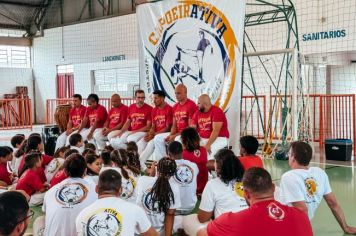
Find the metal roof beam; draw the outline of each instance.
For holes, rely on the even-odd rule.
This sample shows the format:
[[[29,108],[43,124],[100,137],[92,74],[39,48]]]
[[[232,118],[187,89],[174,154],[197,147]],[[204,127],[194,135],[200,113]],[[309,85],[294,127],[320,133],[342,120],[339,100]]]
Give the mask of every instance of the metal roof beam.
[[[41,4],[33,4],[21,2],[15,2],[3,0],[1,0],[0,3],[0,5],[3,4],[18,6],[29,7],[38,8],[42,6]]]

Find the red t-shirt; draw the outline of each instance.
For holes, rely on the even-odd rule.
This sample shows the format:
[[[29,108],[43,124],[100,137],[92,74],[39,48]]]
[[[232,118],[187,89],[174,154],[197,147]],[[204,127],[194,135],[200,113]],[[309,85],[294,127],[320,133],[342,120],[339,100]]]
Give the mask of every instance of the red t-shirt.
[[[7,185],[11,185],[12,183],[12,181],[10,177],[12,175],[8,172],[7,165],[6,163],[1,163],[0,166],[0,181],[2,181],[6,183]]]
[[[102,128],[106,120],[108,115],[105,107],[99,104],[94,109],[89,107],[87,108],[85,117],[86,116],[87,118],[88,116],[90,127],[93,126],[96,121],[98,121],[97,126],[97,128]]]
[[[31,196],[32,195],[36,192],[40,190],[43,186],[45,182],[41,180],[41,179],[37,171],[33,171],[32,169],[27,169],[19,179],[17,184],[16,187],[17,190],[22,190],[24,191]]]
[[[285,206],[276,201],[271,200],[267,201],[259,202],[244,210],[237,213],[225,213],[207,225],[207,232],[209,236],[215,236],[252,235],[277,236],[282,236],[286,235],[291,236],[312,236],[313,234],[311,226],[307,215],[298,209],[293,207]]]
[[[85,116],[86,111],[86,107],[82,105],[78,108],[75,107],[70,110],[70,120],[72,121],[73,127],[78,127],[81,123]]]
[[[130,119],[131,123],[130,129],[128,130],[133,131],[138,130],[146,126],[147,125],[147,121],[151,121],[151,117],[152,107],[145,103],[142,107],[138,108],[136,104],[134,104],[130,105],[129,110],[128,119]]]
[[[53,157],[50,156],[45,154],[42,154],[42,163],[41,167],[43,168],[38,168],[38,170],[40,173],[42,169],[44,171],[45,167],[52,161]],[[24,165],[25,157],[25,155],[24,155],[21,160],[19,164],[18,171],[19,174],[22,169]],[[42,173],[44,174],[44,172]]]
[[[198,110],[195,113],[192,120],[192,123],[197,126],[197,130],[200,136],[200,137],[208,139],[210,136],[212,132],[213,128],[213,122],[222,122],[223,124],[219,133],[218,137],[224,137],[229,138],[229,133],[227,125],[227,120],[225,115],[223,111],[218,107],[213,105],[209,111],[203,113]]]
[[[182,106],[180,103],[176,103],[173,107],[173,114],[175,121],[176,119],[177,128],[178,132],[182,132],[181,131],[189,126],[189,119],[193,119],[192,118],[194,114],[197,110],[198,109],[197,106],[192,100],[188,99],[187,100]]]
[[[114,107],[110,109],[108,116],[108,128],[111,129],[115,127],[121,123],[125,123],[127,119],[128,112],[128,108],[126,105],[122,104],[119,107],[115,108]]]
[[[262,160],[259,156],[255,155],[253,156],[247,156],[239,157],[239,159],[243,166],[245,170],[245,171],[252,167],[259,167],[264,168]]]
[[[68,177],[65,172],[64,170],[61,170],[57,172],[52,178],[50,182],[50,186],[52,187],[66,179]]]
[[[208,161],[207,156],[207,152],[205,148],[204,147],[200,147],[200,149],[193,152],[190,152],[186,150],[183,151],[183,159],[188,160],[196,164],[199,170],[199,172],[197,178],[197,192],[198,194],[202,193],[208,180],[208,171],[207,166],[206,166]]]
[[[157,132],[170,126],[171,124],[172,126],[173,119],[172,108],[170,105],[166,104],[163,108],[160,108],[156,107],[152,109],[152,122],[155,126],[155,132]]]

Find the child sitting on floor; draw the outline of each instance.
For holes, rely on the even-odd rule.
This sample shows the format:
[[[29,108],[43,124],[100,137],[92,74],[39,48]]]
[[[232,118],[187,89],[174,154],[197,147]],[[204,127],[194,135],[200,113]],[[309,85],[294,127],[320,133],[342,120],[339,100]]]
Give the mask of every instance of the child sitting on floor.
[[[239,159],[243,166],[245,170],[245,171],[252,167],[259,167],[263,168],[263,164],[262,159],[258,156],[256,154],[259,145],[258,140],[253,136],[251,136],[247,135],[249,136],[244,136],[240,138],[240,155]]]

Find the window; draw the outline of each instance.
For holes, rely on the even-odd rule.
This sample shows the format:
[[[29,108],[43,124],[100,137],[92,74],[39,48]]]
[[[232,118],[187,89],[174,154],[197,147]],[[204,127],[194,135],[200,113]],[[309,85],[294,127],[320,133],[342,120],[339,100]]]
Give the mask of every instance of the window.
[[[17,68],[29,68],[31,67],[30,56],[30,49],[29,47],[17,46],[10,46],[0,45],[0,67]]]
[[[123,97],[132,97],[133,91],[135,87],[136,89],[139,82],[139,67],[126,67],[124,68],[109,69],[103,70],[98,70],[94,71],[94,92],[98,94],[99,96],[104,97],[110,97],[114,93],[119,93]]]

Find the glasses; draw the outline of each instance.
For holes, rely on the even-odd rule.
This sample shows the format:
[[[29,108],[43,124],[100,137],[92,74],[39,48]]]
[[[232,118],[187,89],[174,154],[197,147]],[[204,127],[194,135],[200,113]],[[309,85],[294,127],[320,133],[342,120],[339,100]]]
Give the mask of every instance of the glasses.
[[[29,209],[29,214],[23,219],[19,221],[18,221],[17,225],[18,224],[28,219],[32,219],[34,215],[35,212],[33,210]]]

